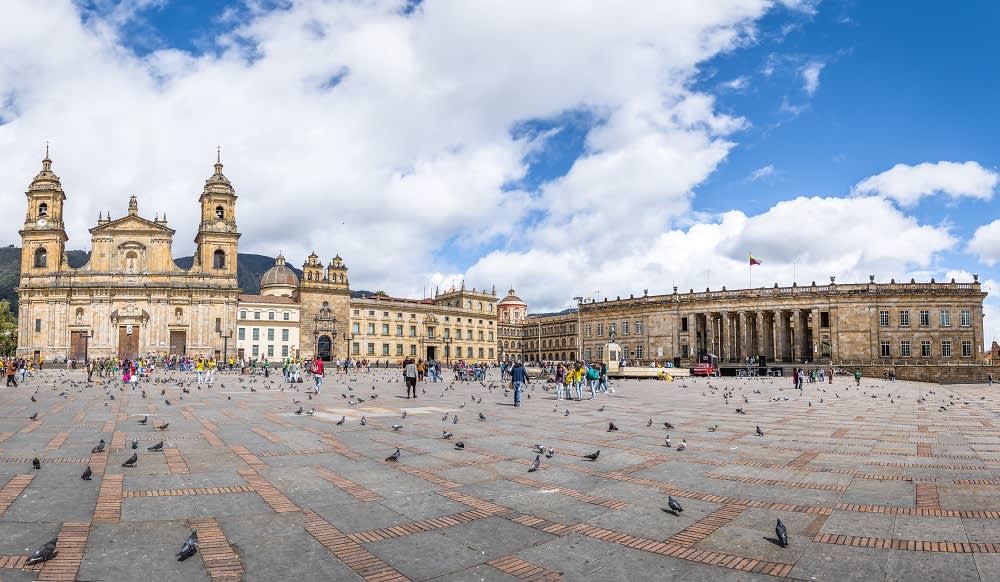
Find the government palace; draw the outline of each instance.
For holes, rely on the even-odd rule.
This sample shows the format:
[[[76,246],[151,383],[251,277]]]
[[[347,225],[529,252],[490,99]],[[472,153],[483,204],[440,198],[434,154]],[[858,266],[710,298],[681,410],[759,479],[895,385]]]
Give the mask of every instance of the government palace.
[[[396,298],[382,292],[352,297],[346,262],[337,255],[325,265],[314,252],[304,260],[299,277],[280,255],[261,279],[259,295],[242,294],[237,281],[237,196],[218,159],[198,198],[201,211],[191,268],[177,266],[172,255],[173,233],[165,217],[140,217],[136,196],[130,198],[125,216],[100,215],[91,231],[90,261],[78,268],[69,267],[66,254],[67,236],[63,220],[66,197],[47,150],[41,169],[27,189],[19,288],[18,355],[53,360],[135,356],[146,353],[230,356],[279,360],[287,356],[336,360],[346,357],[394,362],[409,357],[453,363],[506,360],[543,361],[600,360],[612,338],[629,361],[690,366],[709,353],[725,364],[756,356],[773,363],[814,363],[849,366],[919,367],[937,374],[983,364],[983,292],[976,275],[971,282],[875,282],[838,284],[832,276],[828,283],[733,290],[673,291],[662,294],[580,300],[576,308],[555,314],[531,314],[512,288],[499,302],[495,291],[458,286],[422,299]]]

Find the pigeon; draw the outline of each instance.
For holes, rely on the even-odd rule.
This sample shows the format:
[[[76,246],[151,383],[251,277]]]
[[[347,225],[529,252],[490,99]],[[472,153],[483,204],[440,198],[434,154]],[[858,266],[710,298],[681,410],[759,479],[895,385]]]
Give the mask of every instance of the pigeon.
[[[31,402],[37,402],[37,400],[33,394],[30,398]]]
[[[458,450],[464,450],[465,447],[464,442],[460,441],[455,444],[455,449]]]
[[[162,451],[164,443],[165,442],[161,441],[160,442],[148,448],[147,450],[151,452],[157,452]]]
[[[303,412],[303,408],[304,407],[300,406],[299,407],[295,412],[296,415],[301,415]]]
[[[40,459],[36,457],[32,459],[32,463],[34,470],[40,470],[40,464],[41,466]]]
[[[486,421],[486,417],[485,416],[481,411],[478,416],[479,420],[484,421]]]
[[[397,447],[396,451],[385,459],[386,462],[396,462],[399,460],[400,454],[400,449],[398,448]]]
[[[143,416],[145,417],[137,422],[140,424],[146,425],[149,419],[149,417],[148,416]]]
[[[101,439],[97,445],[91,449],[92,454],[93,453],[99,453],[104,451],[106,446],[104,439]]]
[[[307,411],[306,410],[306,415],[312,416],[313,414],[314,416],[314,410],[315,409],[311,408]]]
[[[454,424],[458,424],[458,418],[456,414],[455,416],[454,414],[452,423]]]
[[[405,409],[402,413],[401,418],[404,419],[406,418],[407,414],[406,410]]]
[[[57,553],[56,550],[57,538],[53,538],[53,539],[41,546],[30,555],[26,562],[27,565],[30,565],[45,562],[49,560]]]
[[[551,458],[554,454],[554,450],[551,448],[549,448],[547,454],[546,452],[546,457],[549,458]]]
[[[362,416],[360,423],[364,427],[367,423],[366,417]]]
[[[672,496],[668,496],[668,507],[676,513],[683,512],[683,508]]]
[[[165,431],[169,425],[169,423],[165,423],[157,427],[155,427],[156,430]]]
[[[685,450],[686,446],[686,440],[684,439],[683,438],[681,442],[676,449],[677,451],[681,451]]]
[[[397,424],[393,424],[392,427],[393,431],[399,431],[404,426]]]
[[[616,431],[620,430],[618,428],[613,421],[609,422],[608,431],[609,432]]]
[[[667,429],[673,429],[674,427],[671,423],[667,422],[664,422],[664,427]]]
[[[138,459],[137,453],[133,453],[131,457],[122,464],[122,467],[135,467]]]
[[[602,405],[601,408],[598,409],[598,412],[604,412],[605,408],[606,407]]]
[[[718,425],[714,425],[714,426],[708,428],[708,431],[711,432],[716,432],[718,429]]]
[[[342,416],[342,418],[338,421],[336,423],[337,426],[343,425],[345,423],[346,417],[347,416]]]
[[[757,436],[764,436],[764,433],[758,425],[756,428],[756,432]]]
[[[441,420],[443,421],[447,421],[449,415],[446,413],[442,418]]]
[[[534,460],[531,464],[528,470],[528,472],[533,472],[537,471],[540,465],[540,455],[536,455],[535,459]]]
[[[648,421],[646,426],[648,427],[652,426],[653,422],[651,418]]]
[[[92,475],[92,471],[90,466],[88,465],[85,470],[81,476],[81,479],[86,480],[91,480]]]
[[[453,435],[453,433],[446,431],[442,431],[442,438],[447,439],[451,438]]]
[[[787,530],[785,526],[779,518],[776,523],[775,532],[778,540],[781,547],[787,547],[788,543],[788,537]]]
[[[539,453],[543,453],[545,452],[545,448],[544,446],[539,444],[534,444],[535,448],[537,449]]]
[[[134,450],[136,450],[138,446],[138,441],[137,439],[133,439],[131,442],[131,448]]]
[[[565,412],[564,416],[567,416],[567,418],[570,414],[569,409],[566,409]]]
[[[198,552],[198,540],[197,531],[195,528],[189,537],[185,541],[176,555],[178,560],[179,561],[183,561]]]
[[[599,456],[600,452],[600,450],[598,450],[590,454],[584,455],[584,457],[582,458],[592,461],[596,461]]]
[[[36,411],[30,416],[29,417],[30,420],[37,420],[38,416],[38,412]]]

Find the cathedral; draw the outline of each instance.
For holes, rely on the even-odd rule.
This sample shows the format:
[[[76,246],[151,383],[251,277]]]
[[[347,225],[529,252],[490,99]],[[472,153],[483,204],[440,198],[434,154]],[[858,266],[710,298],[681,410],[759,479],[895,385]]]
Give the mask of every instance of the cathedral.
[[[136,196],[129,198],[127,215],[117,218],[101,214],[91,232],[90,260],[78,269],[69,266],[65,250],[68,239],[63,219],[66,196],[46,150],[41,169],[27,189],[27,212],[21,234],[22,248],[19,288],[18,356],[54,360],[73,358],[83,362],[87,357],[132,357],[148,353],[215,353],[225,344],[224,330],[232,329],[236,321],[238,296],[237,269],[238,233],[235,210],[237,196],[218,159],[199,199],[201,211],[193,265],[188,270],[175,265],[172,252],[174,230],[168,226],[166,216],[150,219],[140,215]]]

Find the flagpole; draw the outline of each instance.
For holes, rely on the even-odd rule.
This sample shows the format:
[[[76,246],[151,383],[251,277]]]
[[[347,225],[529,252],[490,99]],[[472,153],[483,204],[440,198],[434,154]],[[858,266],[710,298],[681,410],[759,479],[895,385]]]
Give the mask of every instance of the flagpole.
[[[748,289],[752,289],[752,265],[753,267],[752,253],[750,253],[748,261]]]

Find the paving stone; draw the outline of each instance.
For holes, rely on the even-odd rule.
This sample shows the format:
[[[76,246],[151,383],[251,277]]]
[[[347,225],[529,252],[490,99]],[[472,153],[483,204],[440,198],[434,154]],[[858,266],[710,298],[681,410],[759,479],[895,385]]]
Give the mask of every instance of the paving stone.
[[[976,582],[981,579],[976,569],[976,561],[974,556],[970,554],[939,554],[920,552],[889,551],[886,582],[901,582],[913,580],[921,580],[921,582]]]
[[[466,546],[462,541],[452,539],[437,532],[426,532],[365,545],[368,550],[409,578],[416,580],[422,580],[444,575],[476,565],[485,561],[483,554]]]
[[[90,531],[84,556],[77,578],[83,580],[135,580],[139,567],[144,578],[160,581],[206,581],[210,579],[198,554],[180,563],[174,555],[191,532],[189,524],[184,521],[157,521],[155,528],[145,523],[95,524]]]
[[[896,518],[890,515],[867,513],[860,513],[841,511],[834,511],[824,523],[821,533],[850,536],[882,538],[892,538]]]
[[[901,515],[896,517],[893,538],[907,540],[938,541],[957,542],[961,543],[968,542],[968,537],[962,520],[958,518],[938,517],[933,518]]]
[[[798,560],[790,573],[793,578],[807,580],[885,580],[887,572],[888,551],[823,544],[811,544]]]
[[[517,524],[501,518],[494,518],[483,519],[460,525],[439,530],[442,535],[459,543],[463,543],[472,550],[479,551],[486,560],[492,560],[503,556],[515,554],[523,549],[539,545],[551,540],[554,536],[535,529]]]

